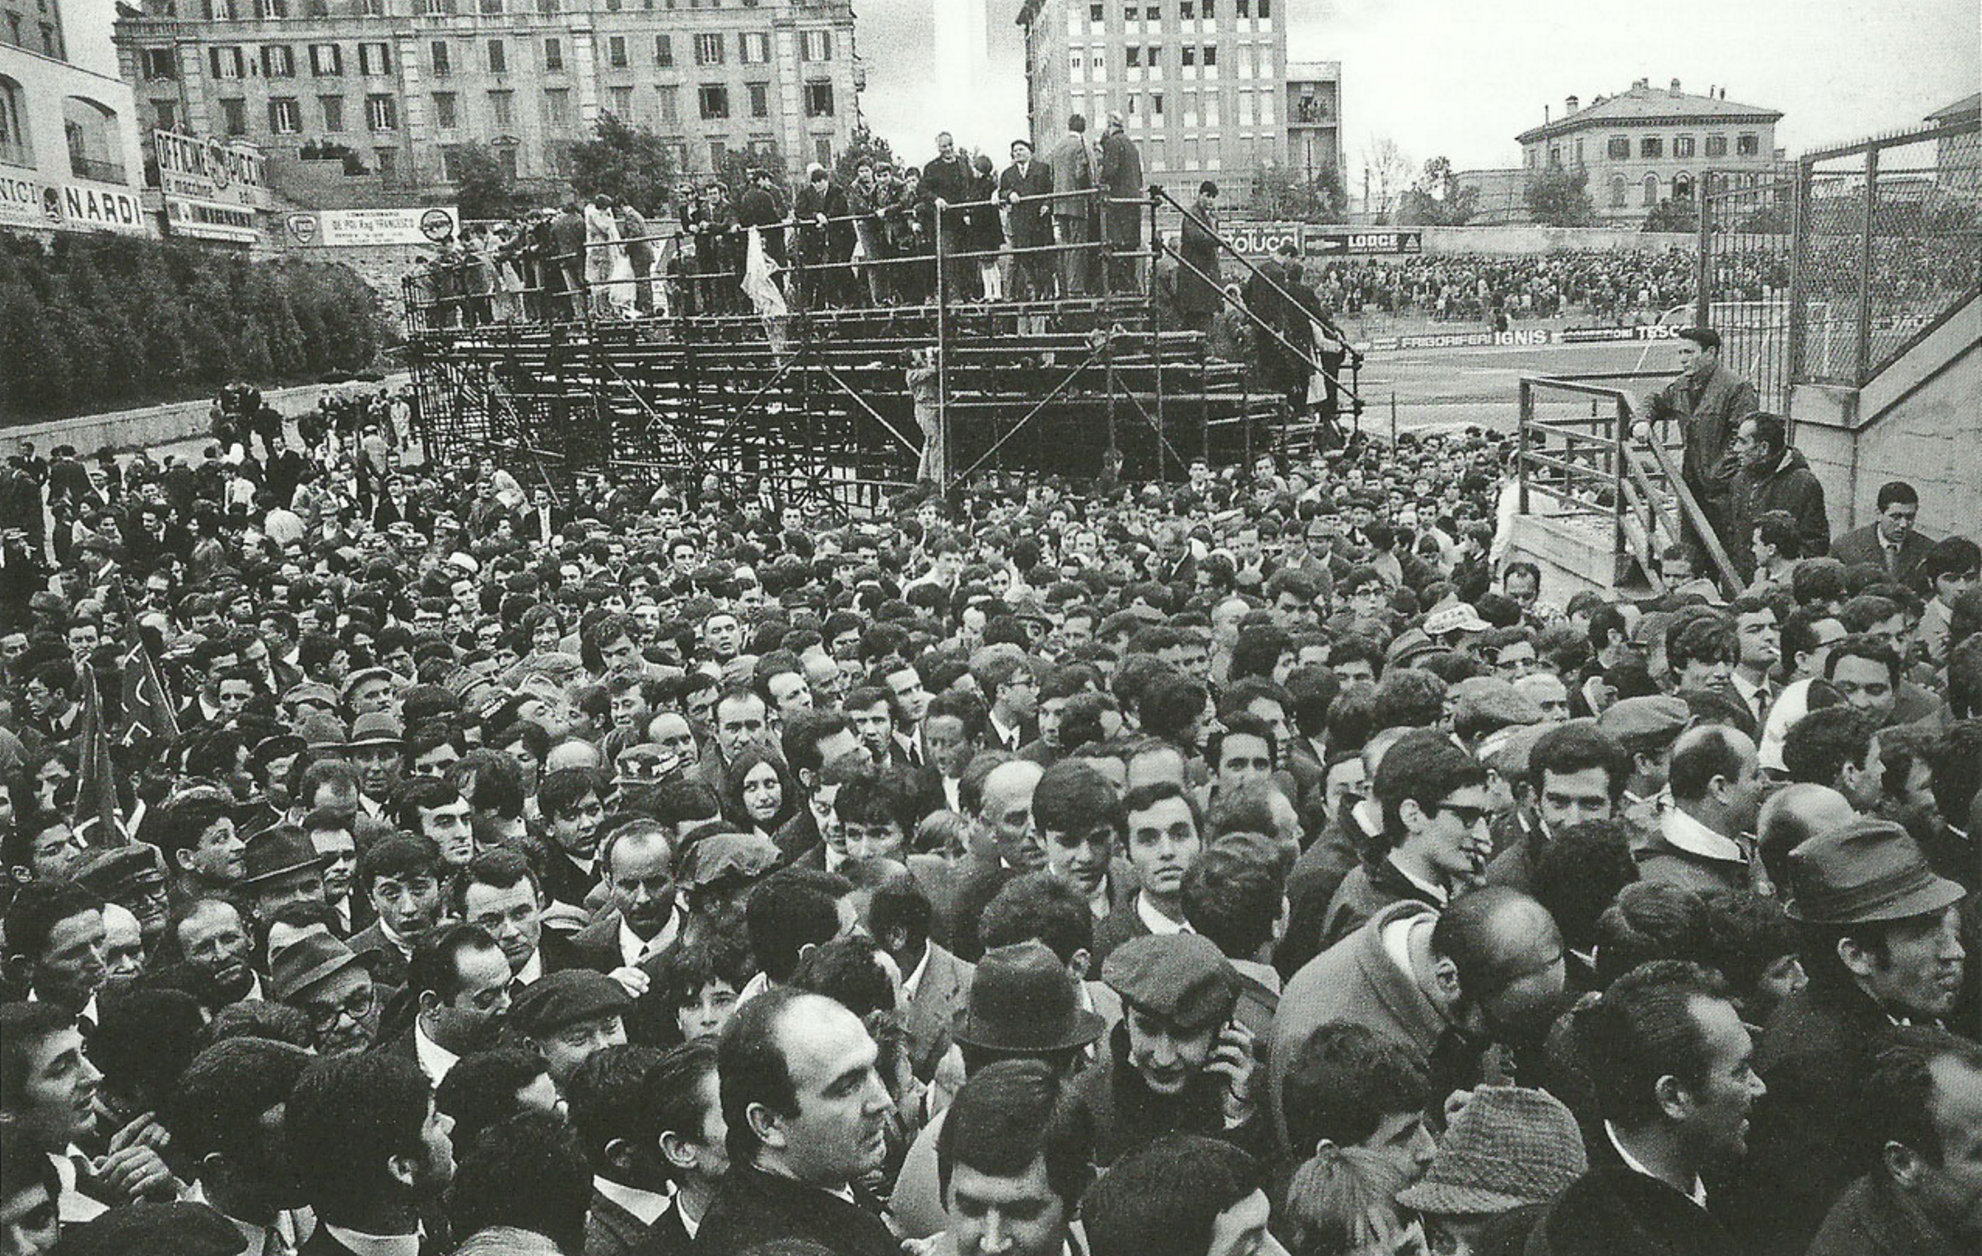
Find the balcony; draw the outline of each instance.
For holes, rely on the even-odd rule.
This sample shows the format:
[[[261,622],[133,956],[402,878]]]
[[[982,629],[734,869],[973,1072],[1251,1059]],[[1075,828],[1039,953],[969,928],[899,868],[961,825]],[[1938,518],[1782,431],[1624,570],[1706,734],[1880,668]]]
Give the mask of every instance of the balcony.
[[[125,167],[120,162],[72,155],[70,162],[72,174],[76,177],[96,182],[121,185],[127,182]]]

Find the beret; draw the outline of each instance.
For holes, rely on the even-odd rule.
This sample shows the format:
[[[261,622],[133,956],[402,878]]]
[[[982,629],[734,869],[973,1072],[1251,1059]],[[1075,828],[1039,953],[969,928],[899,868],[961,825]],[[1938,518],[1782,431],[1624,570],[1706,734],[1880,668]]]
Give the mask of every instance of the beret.
[[[1128,1003],[1187,1029],[1195,1029],[1229,1017],[1240,990],[1239,975],[1215,944],[1195,932],[1135,937],[1114,948],[1103,964],[1101,979]]]
[[[631,999],[617,982],[604,974],[585,969],[568,969],[544,975],[526,987],[514,1001],[508,1015],[509,1023],[522,1033],[531,1036],[550,1033],[581,1020],[621,1012],[631,1005]]]
[[[1670,695],[1651,695],[1623,699],[1614,703],[1597,716],[1596,727],[1628,748],[1670,740],[1692,723],[1692,711],[1684,699]]]

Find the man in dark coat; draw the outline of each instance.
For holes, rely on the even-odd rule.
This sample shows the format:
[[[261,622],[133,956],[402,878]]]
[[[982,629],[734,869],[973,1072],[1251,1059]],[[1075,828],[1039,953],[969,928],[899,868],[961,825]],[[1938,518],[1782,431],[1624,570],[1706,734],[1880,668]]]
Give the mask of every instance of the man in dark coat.
[[[1019,300],[1051,299],[1054,290],[1052,253],[1027,253],[1022,250],[1048,248],[1054,243],[1053,224],[1054,202],[1029,198],[1049,196],[1054,190],[1054,171],[1048,163],[1036,160],[1031,142],[1020,138],[1010,145],[1012,163],[1000,175],[997,191],[1000,200],[1009,205],[1010,241],[1015,251],[1012,295]]]
[[[1787,447],[1785,424],[1779,416],[1759,413],[1742,420],[1730,449],[1739,464],[1730,488],[1732,526],[1727,547],[1737,569],[1747,579],[1754,575],[1753,528],[1762,515],[1776,510],[1789,514],[1797,523],[1798,558],[1823,556],[1829,550],[1829,525],[1823,488],[1801,453]]]
[[[743,1004],[724,1028],[717,1065],[732,1162],[699,1226],[693,1251],[708,1256],[730,1256],[775,1243],[814,1244],[837,1256],[899,1256],[900,1246],[862,1182],[882,1166],[892,1099],[876,1071],[877,1048],[858,1018],[832,999],[786,987],[775,987]]]
[[[1924,566],[1935,542],[1915,530],[1920,505],[1917,491],[1906,481],[1891,481],[1881,486],[1876,498],[1877,520],[1838,537],[1830,554],[1848,566],[1871,565],[1882,568],[1887,576],[1921,592],[1932,592],[1925,588]]]
[[[940,217],[930,219],[936,253],[942,257],[947,299],[953,299],[975,292],[975,266],[952,256],[969,250],[967,204],[975,199],[971,161],[957,150],[952,136],[945,131],[937,136],[938,155],[923,167],[920,188],[921,196],[934,214],[936,202],[941,202]]]
[[[749,188],[739,200],[736,213],[736,223],[743,233],[742,237],[747,249],[747,234],[750,228],[759,228],[767,258],[776,266],[782,268],[788,264],[784,231],[781,225],[784,215],[774,190],[775,178],[769,170],[758,169],[751,172]],[[737,261],[744,262],[747,258],[739,257]]]
[[[585,291],[584,258],[587,233],[586,224],[575,199],[570,199],[550,222],[548,231],[552,253],[546,260],[548,271],[559,279],[557,291],[563,294],[566,316],[576,318],[582,312]]]
[[[1101,145],[1099,184],[1102,190],[1102,213],[1109,268],[1110,292],[1118,294],[1140,292],[1142,283],[1141,259],[1131,255],[1141,248],[1143,218],[1146,213],[1147,194],[1139,152],[1126,134],[1122,115],[1111,113]]]
[[[1959,1184],[1973,1179],[1976,1148],[1982,1147],[1982,1045],[1939,1030],[1899,1029],[1866,1082],[1866,1093],[1881,1096],[1882,1102],[1869,1109],[1871,1144],[1880,1150],[1875,1166],[1849,1188],[1830,1211],[1809,1249],[1810,1256],[1924,1256],[1982,1248],[1982,1215],[1973,1207],[1974,1187]]]
[[[1718,975],[1688,962],[1655,960],[1619,978],[1596,1004],[1577,1013],[1576,1028],[1588,1061],[1599,1125],[1589,1137],[1591,1168],[1543,1211],[1525,1249],[1532,1256],[1732,1256],[1742,1250],[1717,1218],[1705,1179],[1743,1155],[1747,1112],[1764,1088],[1750,1067],[1752,1040]]]
[[[285,1145],[302,1198],[314,1209],[319,1225],[300,1249],[301,1256],[335,1256],[381,1250],[451,1250],[451,1246],[430,1233],[423,1244],[421,1203],[438,1198],[452,1177],[454,1163],[446,1120],[435,1116],[430,1083],[415,1063],[395,1053],[371,1052],[321,1058],[305,1070],[289,1097],[284,1118]]]
[[[1188,325],[1200,331],[1208,330],[1213,317],[1224,307],[1216,214],[1219,191],[1216,183],[1208,180],[1200,184],[1197,199],[1182,223],[1178,281],[1179,307]]]
[[[1754,1112],[1750,1155],[1729,1196],[1736,1207],[1729,1220],[1753,1254],[1802,1254],[1828,1209],[1869,1162],[1868,1121],[1857,1099],[1892,1026],[1900,1020],[1926,1025],[1950,1014],[1960,988],[1964,954],[1955,906],[1964,896],[1960,886],[1935,875],[1903,827],[1883,820],[1862,820],[1820,833],[1789,853],[1790,914],[1804,930],[1802,960],[1810,985],[1781,1002],[1761,1037],[1755,1064],[1769,1091]]]
[[[1728,492],[1735,468],[1728,454],[1740,420],[1760,408],[1755,387],[1726,368],[1720,361],[1721,338],[1711,328],[1691,327],[1677,333],[1680,374],[1675,380],[1647,399],[1637,415],[1646,423],[1680,422],[1684,442],[1681,476],[1717,531],[1726,535]],[[1642,433],[1644,424],[1633,423],[1633,433]]]

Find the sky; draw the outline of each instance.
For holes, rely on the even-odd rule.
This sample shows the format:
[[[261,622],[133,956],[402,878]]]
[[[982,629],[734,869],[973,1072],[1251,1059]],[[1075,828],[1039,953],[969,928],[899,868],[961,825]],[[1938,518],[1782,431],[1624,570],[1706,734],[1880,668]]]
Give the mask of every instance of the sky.
[[[1289,27],[1289,59],[1342,61],[1345,134],[1352,188],[1360,178],[1361,155],[1376,137],[1393,138],[1417,163],[1444,154],[1460,169],[1517,165],[1516,133],[1542,122],[1544,104],[1559,118],[1564,96],[1614,95],[1644,77],[1663,90],[1675,76],[1689,93],[1726,85],[1728,100],[1781,110],[1776,143],[1791,153],[1919,123],[1925,114],[1982,88],[1982,9],[1970,0],[1283,0]],[[860,48],[870,67],[862,114],[906,158],[932,155],[934,130],[948,125],[965,144],[987,143],[1002,154],[1003,138],[1024,129],[1023,70],[1015,0],[989,0],[989,63],[1003,89],[984,92],[977,106],[960,109],[946,101],[945,75],[932,72],[935,7],[965,0],[855,0]]]

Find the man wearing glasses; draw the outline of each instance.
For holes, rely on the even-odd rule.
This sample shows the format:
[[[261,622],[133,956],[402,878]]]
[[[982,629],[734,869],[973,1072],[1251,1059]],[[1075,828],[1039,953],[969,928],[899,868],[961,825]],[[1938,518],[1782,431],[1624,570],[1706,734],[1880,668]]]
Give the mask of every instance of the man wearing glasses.
[[[358,955],[343,943],[320,931],[303,934],[273,957],[268,988],[276,1000],[299,1009],[309,1018],[321,1054],[328,1056],[368,1051],[377,1037],[379,1005],[374,981]]]
[[[1343,879],[1324,917],[1320,941],[1324,948],[1358,929],[1383,908],[1398,901],[1413,900],[1438,908],[1479,879],[1491,851],[1491,803],[1483,767],[1441,733],[1426,731],[1406,735],[1383,755],[1372,784],[1383,813],[1383,836],[1390,848],[1380,862],[1360,864]]]

